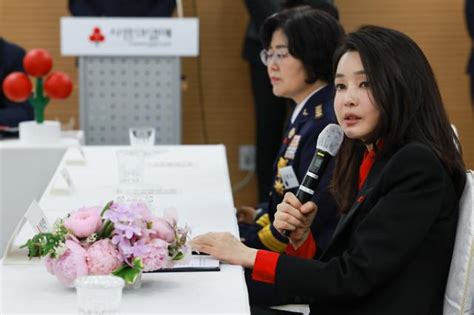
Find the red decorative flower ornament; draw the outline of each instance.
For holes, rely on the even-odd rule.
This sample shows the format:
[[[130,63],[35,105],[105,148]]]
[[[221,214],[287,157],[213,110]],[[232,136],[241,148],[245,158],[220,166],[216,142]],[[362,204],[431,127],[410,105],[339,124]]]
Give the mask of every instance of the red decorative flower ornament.
[[[5,96],[9,99],[15,102],[22,102],[28,99],[31,94],[32,90],[32,84],[27,75],[21,72],[13,72],[8,75],[4,80],[2,86]]]
[[[60,72],[52,72],[46,79],[44,83],[44,89],[46,93],[50,98],[57,99],[64,99],[68,97],[71,93],[73,88],[73,84],[70,78],[67,74]]]
[[[3,83],[3,89],[7,98],[15,102],[20,102],[24,101],[30,97],[30,102],[34,109],[34,115],[37,123],[44,123],[44,111],[50,100],[51,99],[62,99],[66,98],[71,94],[73,87],[72,82],[68,75],[61,72],[57,72],[51,73],[43,82],[43,77],[49,73],[53,64],[51,55],[45,49],[33,49],[26,54],[23,60],[23,65],[27,73],[32,76],[36,77],[35,91],[32,94],[32,85],[27,75],[23,73],[19,72],[12,73],[6,77]]]
[[[24,58],[23,63],[24,68],[26,72],[32,76],[36,77],[40,77],[44,76],[49,73],[51,69],[53,64],[51,55],[47,51],[43,49],[33,49],[27,53]]]

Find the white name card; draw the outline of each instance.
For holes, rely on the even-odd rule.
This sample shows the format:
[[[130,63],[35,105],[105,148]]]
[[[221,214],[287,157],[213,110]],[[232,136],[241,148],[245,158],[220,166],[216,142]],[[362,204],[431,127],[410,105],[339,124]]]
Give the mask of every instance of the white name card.
[[[199,27],[199,22],[197,18],[136,18],[88,17],[61,17],[61,54],[68,56],[174,56],[197,56],[199,49],[198,41]]]
[[[39,233],[45,233],[50,231],[51,227],[46,218],[43,211],[40,207],[36,200],[33,200],[25,214],[26,219],[35,230]]]
[[[87,161],[84,151],[80,145],[76,146],[74,146],[69,148],[66,152],[65,155],[65,159],[66,165],[77,165],[75,166],[85,165]]]
[[[67,168],[62,168],[58,175],[53,179],[53,183],[51,188],[50,191],[51,194],[67,194],[73,191],[74,187],[73,181],[71,176]]]
[[[28,251],[26,248],[20,249],[20,245],[26,243],[27,238],[30,238],[36,233],[45,233],[51,231],[51,227],[41,208],[35,200],[33,200],[26,212],[14,230],[8,242],[2,258],[2,262],[4,265],[13,264],[28,264],[37,263],[41,261],[40,259],[31,260],[27,258]],[[30,224],[32,229],[22,230],[26,222]],[[17,238],[24,241],[17,245]],[[24,235],[29,235],[26,239]]]

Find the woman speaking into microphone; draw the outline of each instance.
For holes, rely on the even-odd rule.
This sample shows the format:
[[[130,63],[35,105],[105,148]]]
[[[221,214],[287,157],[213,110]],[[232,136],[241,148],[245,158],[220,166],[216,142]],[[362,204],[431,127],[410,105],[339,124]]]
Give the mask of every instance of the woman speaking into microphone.
[[[264,22],[261,32],[262,45],[266,48],[261,51],[261,60],[266,67],[272,86],[272,91],[276,96],[288,98],[295,104],[273,167],[273,181],[269,196],[266,202],[260,205],[259,211],[252,207],[241,207],[237,213],[239,220],[239,232],[244,243],[249,247],[269,250],[275,252],[284,252],[288,239],[275,230],[272,224],[277,205],[281,203],[286,192],[296,192],[304,177],[316,150],[316,140],[323,129],[329,124],[337,122],[333,106],[334,92],[332,65],[332,57],[345,32],[335,18],[320,10],[312,9],[308,6],[301,6],[292,9],[288,9],[271,16]],[[312,200],[321,207],[318,216],[312,223],[313,235],[322,248],[328,244],[339,218],[339,212],[328,188],[330,181],[333,162],[319,178],[319,184],[314,190]],[[251,281],[249,270],[245,270],[250,304],[263,306],[288,303],[289,301],[280,297],[272,288],[263,283]]]
[[[248,248],[228,233],[211,233],[196,237],[193,241],[194,248],[227,262],[253,268],[252,276],[254,280],[273,284],[278,292],[286,296],[301,296],[309,298],[311,311],[317,314],[442,314],[443,300],[455,238],[460,198],[465,181],[465,176],[460,144],[449,123],[432,70],[425,56],[413,40],[398,31],[375,26],[365,26],[348,36],[335,55],[335,78],[336,94],[334,103],[337,119],[345,134],[343,142],[336,159],[332,182],[333,192],[343,214],[330,243],[323,253],[317,254],[318,247],[309,230],[318,208],[316,204],[310,201],[302,205],[294,194],[287,193],[282,203],[278,205],[273,225],[280,233],[288,229],[290,241],[285,255]]]

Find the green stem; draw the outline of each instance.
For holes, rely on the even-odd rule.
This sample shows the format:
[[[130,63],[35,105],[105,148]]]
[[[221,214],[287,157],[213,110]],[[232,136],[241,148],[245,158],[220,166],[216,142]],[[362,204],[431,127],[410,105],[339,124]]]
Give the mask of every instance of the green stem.
[[[44,96],[43,89],[43,81],[41,77],[37,77],[36,80],[36,84],[34,96],[30,99],[32,105],[34,109],[34,113],[36,122],[39,123],[43,123],[44,121],[44,111],[49,101],[49,98]]]
[[[101,218],[107,210],[109,210],[113,203],[113,200],[112,200],[108,202],[107,202],[103,209],[102,210],[100,214]]]

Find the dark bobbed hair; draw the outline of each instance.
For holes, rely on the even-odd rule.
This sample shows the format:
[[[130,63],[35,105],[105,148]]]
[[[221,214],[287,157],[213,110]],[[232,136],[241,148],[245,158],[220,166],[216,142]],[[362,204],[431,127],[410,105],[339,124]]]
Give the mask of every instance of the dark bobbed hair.
[[[378,139],[383,139],[383,145],[377,153],[377,159],[389,155],[405,144],[414,141],[422,143],[430,147],[441,161],[453,180],[457,190],[462,189],[464,182],[464,165],[459,141],[450,125],[433,72],[424,54],[414,41],[401,32],[381,27],[368,25],[360,28],[355,32],[349,34],[336,52],[334,58],[334,73],[340,59],[345,52],[355,51],[359,53],[375,103],[380,111],[380,119],[372,138],[368,141],[374,143]],[[352,140],[346,137],[338,154],[333,175],[332,188],[333,192],[342,212],[348,211],[357,193],[358,170],[366,146],[359,140]]]
[[[287,38],[288,42],[288,50],[291,55],[302,62],[307,75],[306,82],[310,84],[320,80],[327,82],[333,82],[332,57],[336,49],[341,42],[344,32],[342,27],[338,21],[325,12],[311,8],[307,6],[300,6],[292,9],[283,10],[269,17],[264,23],[261,30],[261,38],[263,47],[268,49],[274,32],[281,29]]]
[[[304,0],[287,0],[280,6],[285,9],[293,8],[295,7],[304,5],[309,6],[314,9],[318,9],[323,11],[329,14],[337,20],[339,20],[339,12],[336,6],[333,4],[329,2],[321,2],[313,3],[312,1]]]

